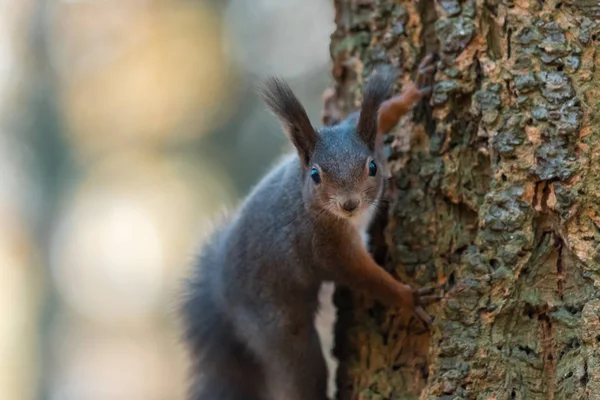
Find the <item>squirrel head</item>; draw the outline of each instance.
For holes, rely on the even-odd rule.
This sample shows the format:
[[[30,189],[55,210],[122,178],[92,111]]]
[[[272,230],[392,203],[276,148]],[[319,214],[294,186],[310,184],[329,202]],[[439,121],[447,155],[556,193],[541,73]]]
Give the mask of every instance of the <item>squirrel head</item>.
[[[335,126],[314,129],[303,106],[286,83],[278,78],[269,78],[262,92],[263,98],[271,110],[279,117],[285,130],[298,153],[302,167],[302,191],[305,204],[310,209],[345,219],[353,219],[376,207],[382,193],[384,182],[384,157],[376,147],[378,112],[381,104],[391,92],[394,80],[392,75],[387,71],[378,71],[365,85],[360,115],[357,121],[352,117]]]

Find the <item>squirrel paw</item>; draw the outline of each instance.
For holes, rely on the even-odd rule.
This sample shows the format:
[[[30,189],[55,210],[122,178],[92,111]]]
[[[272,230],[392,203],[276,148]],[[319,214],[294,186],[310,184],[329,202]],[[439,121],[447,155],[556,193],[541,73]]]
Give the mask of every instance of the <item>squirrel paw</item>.
[[[432,91],[432,82],[436,71],[436,67],[435,63],[436,57],[434,53],[429,53],[424,57],[419,65],[417,79],[416,79],[418,88],[420,89],[420,92],[423,97],[430,95]]]
[[[427,287],[419,289],[413,290],[414,302],[414,313],[425,323],[427,327],[430,327],[432,323],[432,319],[423,308],[422,306],[425,305],[431,304],[440,300],[442,297],[432,294],[436,291],[434,287]]]

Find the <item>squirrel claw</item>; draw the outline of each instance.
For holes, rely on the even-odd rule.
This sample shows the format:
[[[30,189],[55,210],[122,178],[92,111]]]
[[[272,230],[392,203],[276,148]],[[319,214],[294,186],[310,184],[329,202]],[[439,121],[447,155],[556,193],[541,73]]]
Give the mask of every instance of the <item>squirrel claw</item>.
[[[432,64],[428,65],[419,67],[419,75],[424,76],[428,76],[432,74],[436,69],[436,66]]]
[[[424,296],[419,298],[420,304],[421,304],[425,305],[434,303],[440,300],[441,300],[441,296],[434,295],[432,296]]]
[[[428,53],[421,61],[419,65],[419,67],[420,69],[425,67],[429,65],[433,62],[435,55],[434,53]]]
[[[416,305],[426,305],[440,300],[441,296],[435,293],[437,287],[426,287],[414,290],[413,291],[414,301]]]
[[[435,287],[424,287],[426,288],[421,288],[416,290],[416,292],[419,296],[423,296],[433,294],[435,290]]]
[[[414,311],[417,316],[424,322],[428,329],[429,328],[430,328],[432,324],[433,320],[421,306],[417,306]]]
[[[432,78],[436,71],[436,65],[434,64],[435,56],[433,53],[429,53],[428,55],[424,57],[419,66],[418,70],[417,83],[420,88],[422,87]]]
[[[433,93],[433,88],[430,86],[429,86],[419,89],[419,92],[422,97],[426,97],[430,95],[431,95],[432,91]]]
[[[424,304],[425,305],[431,304],[440,300],[441,296],[434,294],[437,288],[433,287],[425,287],[413,291],[415,302],[414,313],[428,326],[426,327],[430,327],[432,323],[432,319],[423,308]]]

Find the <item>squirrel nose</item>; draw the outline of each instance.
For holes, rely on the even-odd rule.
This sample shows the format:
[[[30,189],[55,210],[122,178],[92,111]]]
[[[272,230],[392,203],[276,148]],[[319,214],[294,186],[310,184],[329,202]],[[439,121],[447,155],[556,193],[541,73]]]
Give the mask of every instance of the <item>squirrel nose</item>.
[[[341,204],[341,206],[345,211],[350,212],[354,211],[359,205],[360,204],[360,200],[356,199],[348,199]]]

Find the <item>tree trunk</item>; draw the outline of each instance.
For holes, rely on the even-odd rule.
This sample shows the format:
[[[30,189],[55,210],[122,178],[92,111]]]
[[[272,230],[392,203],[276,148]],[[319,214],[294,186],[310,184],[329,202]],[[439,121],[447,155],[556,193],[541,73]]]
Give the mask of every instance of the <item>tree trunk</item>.
[[[372,229],[375,257],[400,279],[416,286],[442,285],[443,301],[427,309],[436,318],[430,333],[407,314],[379,306],[370,299],[338,290],[336,297],[339,313],[336,353],[341,360],[338,378],[339,398],[349,399],[600,399],[600,231],[600,74],[595,66],[600,62],[600,6],[594,0],[489,0],[485,1],[431,0],[335,0],[337,26],[331,42],[335,88],[326,106],[325,123],[332,123],[358,106],[363,79],[378,65],[391,64],[399,69],[398,88],[411,79],[421,58],[430,51],[440,56],[433,97],[402,121],[386,142],[389,158],[389,215]]]

